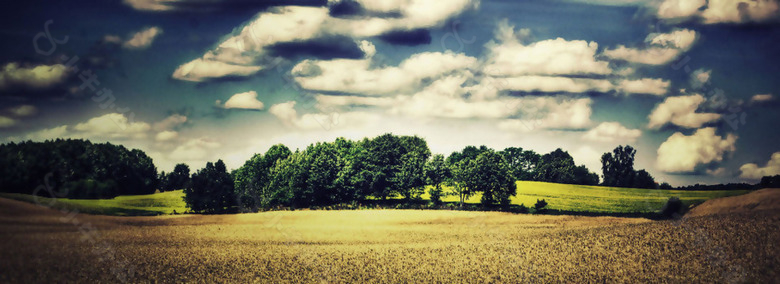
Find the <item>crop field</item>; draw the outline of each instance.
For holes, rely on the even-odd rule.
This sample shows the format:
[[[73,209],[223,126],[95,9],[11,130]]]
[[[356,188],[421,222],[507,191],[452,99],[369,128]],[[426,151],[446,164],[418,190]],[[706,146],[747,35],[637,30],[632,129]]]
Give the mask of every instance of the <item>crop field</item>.
[[[745,190],[701,191],[657,190],[574,185],[526,181],[517,181],[517,196],[512,198],[512,203],[516,205],[524,204],[529,207],[533,206],[537,199],[545,199],[549,204],[548,208],[568,212],[595,213],[651,213],[659,210],[670,196],[678,196],[685,204],[697,204],[710,199],[743,194],[750,192]],[[172,214],[173,212],[182,213],[188,210],[182,198],[184,194],[182,190],[147,195],[127,196],[120,196],[112,199],[94,200],[65,199],[61,198],[56,200],[28,195],[1,193],[0,197],[42,204],[51,204],[51,207],[92,214],[124,216],[148,216]],[[474,195],[466,202],[474,204],[479,203],[480,195]],[[447,202],[458,202],[457,196],[447,196],[442,199]],[[427,192],[421,198],[428,199]]]
[[[314,282],[403,283],[436,282],[440,283],[597,282],[774,282],[779,276],[780,214],[777,210],[682,219],[678,221],[652,221],[636,218],[556,216],[438,210],[281,211],[232,215],[181,215],[146,217],[120,217],[73,214],[0,198],[0,252],[0,283],[125,282],[240,282],[271,283]]]

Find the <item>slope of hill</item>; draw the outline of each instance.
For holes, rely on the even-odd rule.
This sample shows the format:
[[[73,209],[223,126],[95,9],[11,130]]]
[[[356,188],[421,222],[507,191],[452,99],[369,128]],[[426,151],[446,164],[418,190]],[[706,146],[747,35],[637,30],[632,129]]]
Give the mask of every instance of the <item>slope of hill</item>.
[[[6,193],[0,193],[0,197],[28,202],[38,204],[57,209],[72,211],[77,211],[82,213],[102,215],[129,216],[151,216],[185,212],[187,209],[183,199],[183,190],[176,190],[167,192],[144,195],[132,195],[120,196],[110,199],[87,199],[47,198],[24,194]]]
[[[684,216],[687,217],[692,217],[712,215],[717,215],[731,213],[739,213],[765,210],[780,209],[780,189],[776,188],[768,188],[755,191],[744,195],[720,198],[709,200],[695,207]]]

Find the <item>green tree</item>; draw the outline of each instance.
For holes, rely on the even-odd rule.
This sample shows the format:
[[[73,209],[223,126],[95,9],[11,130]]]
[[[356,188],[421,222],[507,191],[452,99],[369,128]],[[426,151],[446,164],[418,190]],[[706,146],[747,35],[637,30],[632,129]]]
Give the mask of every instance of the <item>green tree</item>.
[[[188,208],[194,212],[211,214],[220,213],[226,213],[234,210],[236,201],[233,181],[222,160],[219,160],[215,163],[208,162],[204,168],[193,174],[191,185],[184,190],[185,195],[184,200]]]
[[[516,195],[516,182],[503,156],[491,150],[492,151],[486,151],[477,156],[474,160],[470,161],[466,171],[468,176],[465,181],[467,187],[474,191],[482,193],[481,203],[486,206],[491,206],[497,204],[508,207],[510,203],[510,197]]]
[[[181,163],[175,166],[173,171],[166,176],[166,182],[165,191],[169,191],[186,188],[190,180],[190,170],[188,165]]]
[[[270,171],[277,161],[288,157],[292,153],[287,147],[281,144],[277,144],[269,148],[264,155],[256,154],[241,167],[235,171],[233,175],[237,199],[242,211],[255,211],[260,207],[267,207],[271,206],[270,196],[274,194],[269,186],[270,180]]]
[[[603,154],[601,159],[603,176],[603,184],[607,186],[630,187],[634,185],[635,172],[633,167],[636,150],[632,147],[628,145],[624,147],[622,145],[615,148],[612,153],[607,153]]]
[[[434,186],[429,191],[430,197],[432,202],[437,205],[441,204],[441,196],[443,195],[443,191],[441,185],[447,180],[451,178],[450,168],[447,164],[443,155],[437,154],[432,157],[432,159],[425,164],[425,172],[426,184]]]
[[[416,199],[423,192],[423,188],[426,184],[424,167],[425,167],[426,158],[421,155],[418,151],[410,151],[401,157],[399,170],[395,174],[393,181],[395,185],[395,191],[406,200]]]

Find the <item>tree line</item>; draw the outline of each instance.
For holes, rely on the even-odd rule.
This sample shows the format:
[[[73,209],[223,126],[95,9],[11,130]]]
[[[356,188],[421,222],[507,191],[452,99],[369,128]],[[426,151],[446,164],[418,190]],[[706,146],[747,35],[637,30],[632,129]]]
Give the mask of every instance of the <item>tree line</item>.
[[[48,195],[55,193],[55,197],[87,199],[110,198],[121,195],[151,194],[155,192],[159,184],[156,168],[151,158],[142,151],[135,149],[130,150],[121,145],[93,143],[83,140],[57,139],[44,142],[31,142],[0,144],[0,183],[3,192]]]
[[[192,211],[205,213],[248,212],[277,207],[299,208],[398,198],[408,202],[420,199],[426,187],[430,202],[441,206],[443,196],[457,196],[461,205],[472,196],[480,194],[483,207],[507,208],[517,192],[515,180],[524,180],[571,184],[625,187],[673,189],[668,183],[657,184],[647,171],[634,169],[635,149],[630,146],[620,146],[602,156],[602,183],[597,174],[589,171],[584,165],[576,165],[571,155],[560,148],[544,155],[517,147],[511,147],[498,151],[485,146],[468,146],[447,156],[431,153],[426,141],[420,137],[386,134],[356,141],[340,138],[332,142],[317,142],[294,152],[282,144],[274,145],[263,154],[256,154],[237,169],[229,171],[221,160],[209,164],[193,173],[187,164],[177,164],[171,172],[158,174],[152,160],[142,151],[108,143],[93,143],[84,140],[60,139],[43,142],[25,142],[0,145],[0,180],[3,192],[28,193],[45,195],[53,193],[37,190],[43,184],[56,189],[57,197],[80,198],[110,198],[120,195],[151,194],[157,190],[164,191],[184,189],[186,203]],[[777,186],[780,176],[763,178],[760,185],[739,184],[678,187],[678,189],[738,189]]]
[[[369,200],[383,200],[394,196],[405,201],[419,200],[426,186],[431,186],[428,193],[433,203],[440,204],[443,196],[449,194],[458,195],[461,206],[469,197],[481,194],[481,204],[486,207],[509,207],[511,196],[516,196],[516,180],[530,180],[573,184],[598,185],[599,175],[588,171],[584,165],[577,166],[569,153],[560,149],[544,155],[517,147],[512,147],[499,151],[483,146],[468,146],[447,156],[438,154],[432,155],[426,141],[420,137],[386,134],[356,141],[340,138],[332,142],[317,142],[294,152],[284,145],[274,145],[265,154],[255,154],[239,168],[228,173],[222,160],[207,164],[205,168],[193,174],[190,185],[185,191],[187,204],[195,212],[218,213],[236,211],[250,212],[279,206],[296,208],[351,203]],[[450,188],[450,192],[444,192],[444,186]],[[225,178],[232,177],[232,183]],[[214,183],[221,179],[221,184]]]

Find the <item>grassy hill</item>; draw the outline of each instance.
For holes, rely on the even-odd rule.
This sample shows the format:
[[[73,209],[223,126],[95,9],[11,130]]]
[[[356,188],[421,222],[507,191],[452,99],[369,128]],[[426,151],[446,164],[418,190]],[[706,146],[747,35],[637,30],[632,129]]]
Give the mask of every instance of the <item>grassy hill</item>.
[[[698,204],[710,199],[745,194],[749,190],[699,191],[665,190],[624,188],[597,186],[588,186],[529,181],[517,181],[517,196],[512,198],[512,204],[518,205],[523,204],[529,207],[533,206],[537,199],[546,199],[549,209],[573,212],[608,213],[649,213],[657,211],[662,207],[669,197],[677,196],[686,204]],[[474,195],[467,201],[471,203],[479,203],[481,195]],[[442,199],[447,202],[457,202],[458,198],[453,195]],[[427,194],[423,197],[427,198]]]
[[[148,216],[170,214],[174,212],[181,213],[185,212],[187,209],[182,198],[184,196],[183,189],[174,191],[144,195],[132,195],[120,196],[110,199],[72,199],[60,198],[54,199],[22,194],[0,193],[0,197],[12,199],[45,205],[56,209],[77,210],[82,213],[105,215],[128,216]]]
[[[710,199],[743,194],[749,192],[745,190],[708,191],[656,190],[574,185],[527,181],[517,181],[517,196],[512,198],[512,203],[517,205],[523,204],[529,207],[533,206],[537,199],[546,199],[549,209],[567,212],[594,213],[649,213],[658,211],[669,197],[677,196],[687,204],[698,204]],[[58,199],[53,203],[52,207],[60,209],[76,210],[80,212],[92,214],[127,216],[146,216],[168,214],[175,212],[181,213],[187,210],[182,198],[183,190],[174,191],[147,195],[121,196],[111,199],[94,200]],[[35,203],[35,196],[21,194],[0,194],[2,197]],[[469,198],[468,203],[479,203],[481,195],[476,195]],[[458,196],[448,196],[442,199],[447,202],[458,202]],[[53,201],[47,198],[37,197],[39,204],[48,204]],[[428,199],[427,192],[422,198]]]

